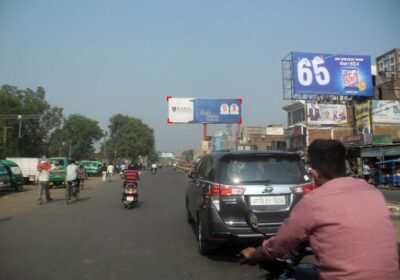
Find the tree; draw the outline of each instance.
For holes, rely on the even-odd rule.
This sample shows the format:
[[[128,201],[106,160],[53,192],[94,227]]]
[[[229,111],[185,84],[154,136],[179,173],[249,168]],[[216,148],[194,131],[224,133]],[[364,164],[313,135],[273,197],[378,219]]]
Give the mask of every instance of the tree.
[[[109,158],[120,158],[129,159],[133,161],[137,160],[138,156],[150,156],[154,158],[155,150],[155,142],[153,130],[139,119],[125,115],[117,114],[110,118],[110,123],[109,127],[110,131],[110,138],[106,143],[106,151]]]
[[[182,154],[186,161],[190,162],[194,160],[194,150],[192,149],[184,151],[183,150]]]
[[[94,143],[103,137],[103,132],[96,121],[78,114],[74,114],[65,119],[64,122],[63,127],[57,130],[52,134],[49,145],[49,150],[51,155],[67,155],[71,154],[71,157],[78,160],[92,158],[95,151],[94,147]]]
[[[0,131],[4,132],[4,127],[9,127],[6,146],[2,137],[1,140],[4,154],[6,149],[7,155],[16,156],[33,156],[37,157],[47,154],[47,144],[50,134],[62,124],[62,113],[63,109],[56,106],[51,106],[45,99],[45,91],[42,87],[38,87],[35,91],[30,89],[22,90],[14,86],[4,85],[0,89]],[[21,136],[19,139],[19,121],[17,115],[23,116],[21,123]],[[34,115],[38,118],[23,118],[28,115]]]

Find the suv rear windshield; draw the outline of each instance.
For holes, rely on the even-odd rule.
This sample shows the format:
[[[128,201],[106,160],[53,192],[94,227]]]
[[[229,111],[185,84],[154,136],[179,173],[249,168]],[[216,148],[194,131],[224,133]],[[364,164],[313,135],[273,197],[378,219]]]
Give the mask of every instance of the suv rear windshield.
[[[306,174],[304,167],[299,158],[295,155],[250,155],[246,156],[228,156],[221,159],[221,165],[219,177],[221,183],[233,185],[242,184],[256,184],[260,183],[283,184],[300,184],[309,181],[309,178]]]

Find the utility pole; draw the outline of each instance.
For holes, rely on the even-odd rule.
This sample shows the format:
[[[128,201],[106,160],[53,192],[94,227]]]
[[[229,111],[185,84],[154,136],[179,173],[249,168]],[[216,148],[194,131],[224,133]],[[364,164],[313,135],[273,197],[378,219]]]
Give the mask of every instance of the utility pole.
[[[18,138],[20,139],[22,136],[22,120],[29,119],[39,119],[43,116],[42,115],[36,114],[33,114],[29,115],[0,115],[0,119],[17,119],[19,123]]]
[[[103,153],[104,159],[108,160],[107,159],[106,156],[106,141],[108,132],[106,131],[104,135],[103,149]]]
[[[73,157],[72,156],[72,151],[71,144],[72,146],[72,141],[70,138],[69,143],[69,158]]]
[[[4,153],[4,159],[6,156],[6,151],[7,135],[7,129],[13,129],[13,127],[8,127],[6,126],[2,129],[4,130],[3,137]]]

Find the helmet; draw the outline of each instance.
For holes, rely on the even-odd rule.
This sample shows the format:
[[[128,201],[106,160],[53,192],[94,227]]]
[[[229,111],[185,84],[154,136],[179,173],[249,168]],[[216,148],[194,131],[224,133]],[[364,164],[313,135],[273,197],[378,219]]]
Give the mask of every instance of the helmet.
[[[131,170],[132,170],[136,169],[136,165],[132,163],[128,165],[128,169]]]

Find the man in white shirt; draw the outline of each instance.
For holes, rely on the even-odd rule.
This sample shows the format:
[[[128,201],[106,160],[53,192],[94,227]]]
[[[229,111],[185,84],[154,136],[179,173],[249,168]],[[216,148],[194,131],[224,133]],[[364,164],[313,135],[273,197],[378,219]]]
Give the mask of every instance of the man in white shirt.
[[[73,160],[71,160],[68,165],[66,171],[66,179],[68,183],[68,184],[72,184],[73,181],[77,181],[78,180],[79,168],[75,163],[75,161]]]
[[[112,177],[114,170],[114,166],[110,163],[107,168],[107,173],[108,181],[111,182]]]
[[[38,171],[36,175],[36,181],[39,185],[40,187],[38,191],[39,193],[38,203],[40,206],[43,202],[42,196],[44,192],[45,193],[46,199],[48,202],[53,200],[50,195],[49,186],[49,179],[51,172],[50,170],[46,169],[45,169],[40,165],[46,163],[46,161],[41,161],[38,167]]]
[[[363,176],[366,181],[369,182],[370,176],[370,170],[371,170],[368,164],[365,162],[363,166]]]

